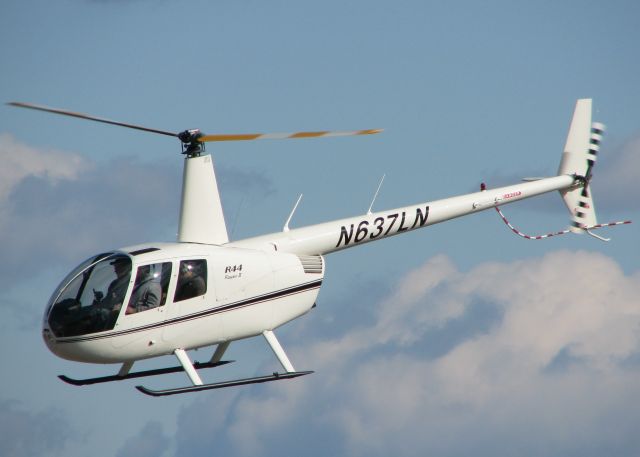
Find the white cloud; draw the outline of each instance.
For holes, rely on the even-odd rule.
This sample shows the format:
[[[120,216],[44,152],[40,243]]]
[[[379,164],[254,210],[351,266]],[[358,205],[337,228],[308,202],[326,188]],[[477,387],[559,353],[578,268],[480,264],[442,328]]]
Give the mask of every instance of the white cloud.
[[[181,180],[180,167],[165,162],[143,163],[134,159],[119,159],[99,165],[78,155],[59,151],[37,149],[20,143],[8,134],[0,134],[0,159],[3,165],[0,169],[0,245],[5,259],[20,260],[19,265],[37,257],[58,256],[61,260],[78,262],[97,251],[158,239],[171,241],[177,231]],[[220,181],[223,195],[250,191],[253,195],[262,196],[274,191],[272,182],[260,172],[232,169],[222,169]]]
[[[130,456],[143,457],[147,456],[152,457],[160,457],[166,453],[170,440],[164,433],[162,423],[153,421],[146,424],[138,434],[128,439],[117,454],[118,457],[125,457]]]
[[[640,183],[637,175],[640,168],[640,137],[627,141],[620,149],[609,152],[603,151],[599,156],[599,162],[596,166],[593,180],[594,196],[603,208],[622,209],[627,211],[640,209],[640,204],[637,197],[640,193]],[[611,157],[601,157],[605,154],[610,154]]]
[[[5,400],[0,402],[0,454],[4,456],[23,457],[61,454],[67,444],[78,439],[77,431],[70,427],[68,417],[63,411],[56,409],[49,409],[39,412],[32,412],[24,410],[18,402]]]
[[[96,163],[72,153],[35,148],[22,144],[7,134],[0,134],[0,159],[3,164],[0,168],[0,247],[2,262],[0,262],[0,308],[10,308],[20,322],[34,323],[34,307],[41,307],[48,297],[45,286],[40,282],[40,296],[25,298],[24,290],[37,291],[33,284],[45,276],[50,291],[64,275],[64,268],[70,269],[91,255],[118,247],[153,241],[173,241],[177,230],[181,180],[180,162],[161,162],[146,163],[135,159],[118,159],[103,163]],[[224,167],[220,174],[227,177],[220,180],[223,195],[233,196],[243,192],[261,198],[273,190],[272,182],[261,173]],[[26,301],[25,306],[15,306]]]
[[[485,263],[468,272],[460,272],[444,255],[433,258],[407,276],[388,297],[378,303],[375,323],[353,327],[335,338],[313,340],[307,347],[290,348],[294,359],[317,370],[312,376],[242,393],[225,413],[227,435],[215,442],[225,450],[248,456],[296,436],[289,449],[295,452],[331,444],[336,452],[352,455],[487,455],[504,454],[531,455],[600,455],[602,450],[615,449],[617,455],[633,455],[640,447],[635,428],[640,416],[633,406],[640,393],[640,366],[631,362],[640,352],[640,271],[627,276],[612,259],[600,254],[560,251],[538,259],[506,263]],[[449,348],[436,357],[427,356],[435,334],[444,337],[455,330],[459,334]],[[484,303],[495,308],[491,324],[479,326],[469,317]],[[179,455],[189,453],[188,443],[181,443]],[[199,403],[188,411],[198,416]]]
[[[4,202],[16,185],[29,176],[45,177],[53,181],[75,179],[81,171],[87,169],[88,165],[87,161],[78,155],[54,150],[40,150],[26,145],[19,142],[9,134],[3,133],[0,137],[0,160],[3,164],[0,168],[0,203]]]
[[[50,292],[69,269],[90,255],[119,247],[147,241],[171,239],[176,228],[180,190],[180,170],[164,165],[143,163],[133,160],[116,160],[103,164],[94,163],[79,156],[65,152],[36,149],[19,143],[7,135],[0,135],[0,154],[3,161],[0,197],[0,246],[2,261],[0,265],[0,308],[14,316],[21,325],[36,323]]]
[[[0,265],[0,284],[8,284],[28,280],[45,270],[61,264],[71,267],[90,255],[110,249],[156,239],[167,239],[165,233],[175,232],[177,209],[179,198],[179,181],[178,172],[167,167],[120,159],[104,165],[91,165],[75,176],[62,167],[57,179],[52,179],[48,173],[24,175],[20,182],[16,183],[4,204],[0,203],[0,214],[4,215],[0,227],[0,244],[5,262]]]

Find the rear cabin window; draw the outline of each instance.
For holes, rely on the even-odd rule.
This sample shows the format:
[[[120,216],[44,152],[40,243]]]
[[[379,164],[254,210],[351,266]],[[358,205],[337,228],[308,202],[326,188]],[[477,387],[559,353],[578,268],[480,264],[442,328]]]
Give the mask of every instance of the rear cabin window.
[[[179,275],[174,298],[174,302],[177,302],[200,296],[205,294],[207,290],[207,264],[206,260],[188,260],[180,262]]]
[[[126,312],[127,315],[136,313],[159,307],[165,305],[168,286],[171,275],[171,262],[155,263],[138,267],[134,285]]]

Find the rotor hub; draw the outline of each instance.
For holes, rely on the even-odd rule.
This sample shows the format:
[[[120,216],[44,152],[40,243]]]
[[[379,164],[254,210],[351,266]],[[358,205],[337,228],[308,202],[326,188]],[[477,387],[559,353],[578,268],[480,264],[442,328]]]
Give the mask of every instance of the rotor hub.
[[[178,138],[184,143],[190,143],[198,140],[198,138],[202,136],[202,132],[198,129],[191,129],[178,133]]]
[[[182,143],[182,153],[190,157],[195,157],[200,156],[205,149],[204,145],[205,144],[198,140],[203,136],[202,132],[198,129],[191,129],[178,133],[178,137]]]

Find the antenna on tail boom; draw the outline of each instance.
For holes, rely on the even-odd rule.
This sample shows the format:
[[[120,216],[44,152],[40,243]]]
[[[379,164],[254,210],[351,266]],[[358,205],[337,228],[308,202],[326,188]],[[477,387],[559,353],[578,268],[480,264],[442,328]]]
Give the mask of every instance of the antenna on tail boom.
[[[380,181],[376,191],[369,207],[367,213],[367,215],[371,215],[372,213],[372,208],[380,190],[386,175],[387,174],[383,174]]]
[[[285,223],[283,227],[283,232],[287,232],[290,231],[289,224],[304,194],[300,194],[294,206]]]

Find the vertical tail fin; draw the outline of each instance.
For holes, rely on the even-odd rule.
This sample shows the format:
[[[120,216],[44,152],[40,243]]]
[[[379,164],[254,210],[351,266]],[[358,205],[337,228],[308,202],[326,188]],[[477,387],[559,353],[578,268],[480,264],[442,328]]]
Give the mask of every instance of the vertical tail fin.
[[[581,99],[577,101],[558,171],[558,176],[569,176],[573,177],[573,183],[559,191],[571,215],[571,224],[568,229],[541,235],[528,235],[515,228],[506,218],[497,205],[495,208],[502,218],[504,223],[516,234],[526,239],[538,240],[569,233],[581,234],[586,233],[602,241],[610,241],[607,238],[594,234],[592,230],[613,226],[629,224],[629,220],[605,223],[598,223],[593,202],[590,186],[593,171],[605,127],[601,123],[591,123],[592,107],[592,99]],[[525,181],[536,181],[544,178],[526,178]]]
[[[591,179],[593,167],[595,163],[604,128],[602,124],[591,122],[592,110],[592,99],[581,99],[577,101],[564,150],[558,171],[558,175],[575,175],[578,184],[574,187],[559,191],[572,217],[570,229],[573,233],[584,233],[586,228],[598,225],[589,183]]]

